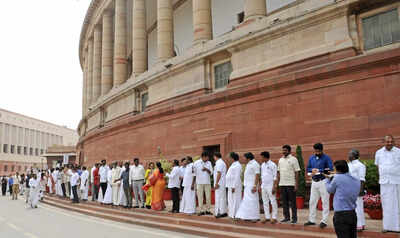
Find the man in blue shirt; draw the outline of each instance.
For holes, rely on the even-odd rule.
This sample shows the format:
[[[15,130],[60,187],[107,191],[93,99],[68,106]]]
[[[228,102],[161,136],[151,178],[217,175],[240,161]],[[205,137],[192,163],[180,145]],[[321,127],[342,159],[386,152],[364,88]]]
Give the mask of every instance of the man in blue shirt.
[[[309,220],[304,225],[306,226],[315,225],[317,209],[317,203],[321,197],[323,207],[322,218],[319,227],[324,229],[327,225],[327,221],[329,216],[329,198],[330,196],[326,189],[325,183],[324,181],[325,177],[323,174],[333,170],[332,162],[331,158],[327,155],[323,153],[323,146],[321,143],[317,143],[313,146],[314,150],[314,154],[309,159],[307,170],[307,174],[312,177],[312,181],[311,188],[309,206]]]
[[[13,189],[12,191],[13,188],[13,180],[12,173],[9,177],[8,184],[9,182],[9,190],[11,196],[12,194]]]
[[[334,198],[333,203],[335,213],[333,219],[334,227],[338,238],[357,238],[357,218],[355,210],[357,198],[359,194],[361,185],[360,180],[355,178],[349,174],[349,168],[347,163],[345,160],[335,161],[334,165],[336,170],[336,174],[332,177],[326,180],[326,185],[328,193],[334,194]],[[330,175],[325,175],[323,176],[327,177]]]

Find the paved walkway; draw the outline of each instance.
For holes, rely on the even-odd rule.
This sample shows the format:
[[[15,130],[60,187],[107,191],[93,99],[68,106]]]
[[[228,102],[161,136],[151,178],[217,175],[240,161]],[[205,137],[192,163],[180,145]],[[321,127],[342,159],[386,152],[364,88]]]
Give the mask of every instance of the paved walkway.
[[[39,208],[35,209],[28,207],[23,200],[12,201],[9,196],[4,197],[0,197],[0,238],[51,238],[55,237],[60,238],[82,237],[115,238],[115,237],[122,238],[142,237],[145,238],[155,237],[164,238],[180,238],[187,237],[192,238],[200,237],[186,234],[182,234],[151,228],[116,222],[70,212],[40,203]]]

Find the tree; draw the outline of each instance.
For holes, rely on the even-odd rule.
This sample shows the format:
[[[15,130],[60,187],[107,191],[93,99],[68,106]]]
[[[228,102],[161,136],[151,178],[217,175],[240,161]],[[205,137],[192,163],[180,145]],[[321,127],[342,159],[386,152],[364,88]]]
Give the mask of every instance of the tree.
[[[300,167],[299,178],[299,182],[297,192],[297,196],[303,197],[304,199],[306,190],[305,170],[304,160],[303,159],[301,146],[298,145],[296,148],[296,156]]]

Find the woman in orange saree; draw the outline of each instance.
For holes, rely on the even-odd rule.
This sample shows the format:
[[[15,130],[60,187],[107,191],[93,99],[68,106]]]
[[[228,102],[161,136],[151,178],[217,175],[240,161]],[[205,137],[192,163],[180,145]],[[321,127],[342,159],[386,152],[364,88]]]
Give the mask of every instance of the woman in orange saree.
[[[152,196],[151,207],[153,210],[157,210],[159,211],[165,209],[165,205],[164,203],[163,196],[165,188],[166,183],[164,177],[164,172],[160,162],[156,163],[157,168],[153,173],[149,180],[152,188]]]

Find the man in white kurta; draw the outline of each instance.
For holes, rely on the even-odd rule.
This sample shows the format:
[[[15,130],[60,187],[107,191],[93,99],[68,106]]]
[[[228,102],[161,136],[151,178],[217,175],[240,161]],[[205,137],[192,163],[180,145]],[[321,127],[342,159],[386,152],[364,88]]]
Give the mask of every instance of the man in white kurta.
[[[207,152],[203,152],[200,159],[195,162],[193,166],[194,172],[194,181],[196,184],[198,203],[199,201],[199,209],[200,211],[198,215],[212,215],[211,210],[211,183],[210,176],[213,172],[213,168],[208,156],[209,156]],[[205,193],[206,199],[206,206],[204,206],[203,201],[203,197]]]
[[[31,179],[30,177],[29,183],[30,189],[29,194],[30,192],[29,199],[31,201],[29,201],[32,208],[37,208],[37,205],[40,198],[40,179],[38,179],[36,174],[35,173]]]
[[[365,219],[364,208],[363,193],[365,180],[366,170],[366,166],[362,163],[359,160],[359,151],[354,149],[352,149],[349,153],[349,163],[348,163],[350,175],[359,180],[360,180],[361,184],[361,190],[356,202],[357,225],[357,230],[360,231],[364,229],[365,227]]]
[[[108,170],[107,175],[107,186],[105,195],[103,199],[102,203],[105,204],[109,205],[112,204],[112,185],[111,185],[113,181],[112,180],[112,171],[110,170]]]
[[[92,168],[91,167],[90,177],[91,193],[92,197],[92,201],[95,201],[95,197],[94,193],[95,189],[94,182],[94,172],[96,168],[96,167],[94,164]]]
[[[214,170],[213,178],[214,178],[215,200],[215,212],[214,214],[216,218],[226,217],[227,215],[227,210],[226,189],[226,178],[225,180],[226,175],[227,167],[220,153],[214,153],[214,158],[216,162]]]
[[[265,151],[261,153],[263,159],[263,163],[261,165],[261,191],[263,203],[265,217],[266,221],[271,221],[272,224],[275,224],[277,221],[277,214],[278,210],[276,198],[277,178],[277,167],[275,163],[270,160],[270,156],[269,152]],[[271,219],[270,206],[270,202],[272,207],[272,221]]]
[[[393,136],[389,135],[384,137],[385,146],[377,151],[375,157],[375,163],[378,167],[379,171],[379,179],[381,195],[382,206],[383,212],[383,232],[393,231],[394,232],[400,232],[400,162],[400,149],[394,146],[395,142]]]
[[[112,180],[111,178],[112,184],[112,202],[115,206],[119,205],[120,187],[121,182],[120,181],[114,182],[117,180],[121,177],[121,168],[116,164],[118,163],[114,163],[111,171],[112,175]]]
[[[81,177],[81,183],[80,188],[82,196],[81,196],[83,201],[87,201],[88,199],[88,193],[89,183],[88,181],[89,177],[89,173],[86,168],[87,167],[83,167],[83,169],[80,179]]]
[[[193,178],[194,174],[193,169],[193,162],[191,157],[187,157],[187,163],[186,167],[184,171],[182,186],[184,187],[183,192],[182,198],[180,204],[180,213],[190,214],[194,214],[196,211],[196,195],[194,186],[192,186]]]
[[[260,219],[260,211],[259,202],[258,187],[260,175],[260,166],[254,158],[253,154],[249,152],[244,155],[248,163],[247,163],[244,175],[244,196],[237,213],[236,218],[244,220],[256,221]]]
[[[229,168],[226,175],[226,186],[228,189],[228,216],[233,219],[235,219],[235,216],[239,208],[241,202],[242,196],[242,183],[241,176],[242,166],[239,161],[239,157],[237,153],[233,152],[230,153],[230,158],[234,160],[234,161]]]

